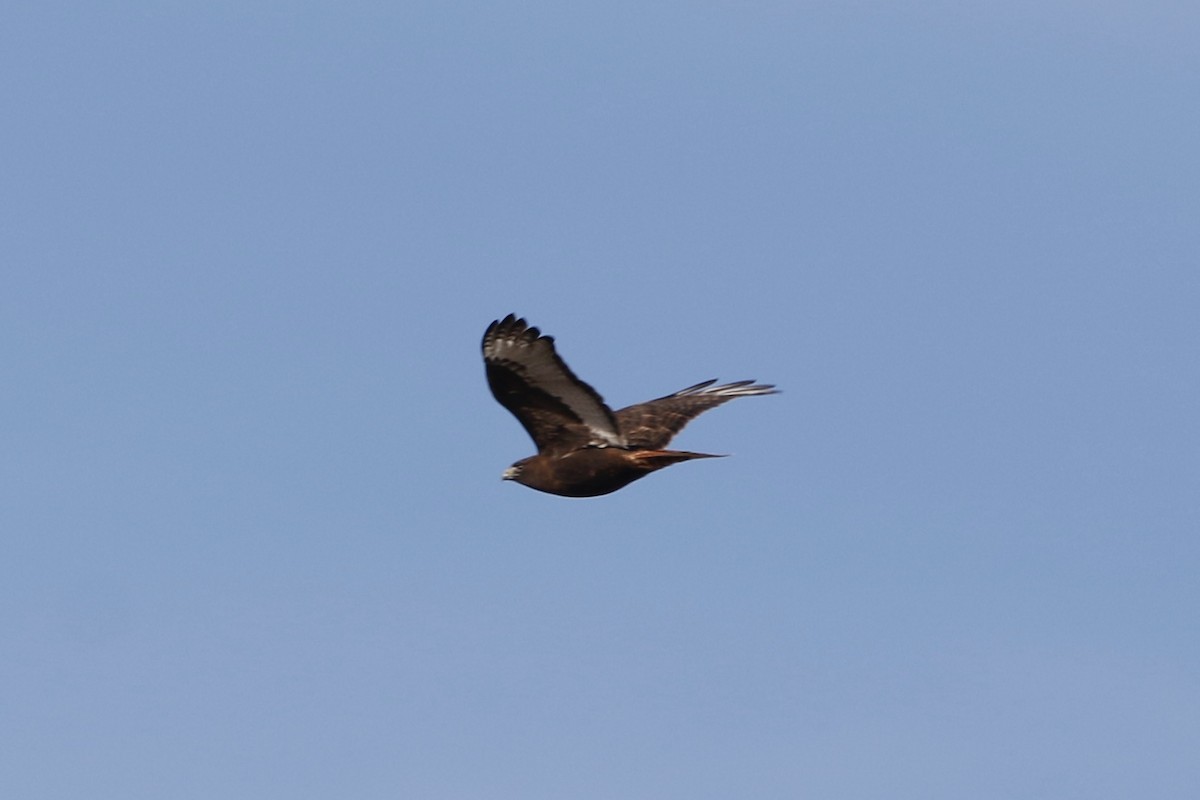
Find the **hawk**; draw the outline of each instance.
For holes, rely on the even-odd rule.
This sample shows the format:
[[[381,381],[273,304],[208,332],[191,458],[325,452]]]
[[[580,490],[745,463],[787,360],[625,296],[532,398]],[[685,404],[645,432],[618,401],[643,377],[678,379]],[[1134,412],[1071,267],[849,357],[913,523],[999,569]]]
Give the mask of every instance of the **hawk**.
[[[705,381],[663,397],[613,412],[591,386],[576,377],[556,352],[553,338],[528,325],[526,321],[512,314],[492,322],[481,339],[488,384],[497,401],[515,416],[533,439],[538,453],[515,462],[501,476],[540,491],[568,497],[591,497],[611,493],[656,470],[690,459],[720,457],[710,454],[664,449],[675,434],[700,413],[736,398],[777,393],[774,387],[747,380],[715,386],[716,380]]]

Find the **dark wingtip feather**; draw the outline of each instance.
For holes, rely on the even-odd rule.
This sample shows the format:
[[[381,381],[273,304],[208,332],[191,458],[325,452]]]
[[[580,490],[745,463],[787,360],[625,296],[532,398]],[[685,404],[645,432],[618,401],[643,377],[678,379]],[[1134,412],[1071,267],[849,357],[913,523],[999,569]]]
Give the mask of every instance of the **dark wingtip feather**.
[[[674,396],[703,395],[721,395],[730,397],[749,396],[754,396],[779,393],[773,384],[758,384],[752,379],[737,381],[717,386],[713,386],[716,380],[712,379],[676,392]]]
[[[485,332],[483,341],[485,348],[488,341],[492,339],[503,339],[510,340],[521,339],[529,343],[536,341],[541,336],[539,328],[529,326],[524,318],[519,317],[514,313],[510,313],[502,319],[495,320],[490,324]]]

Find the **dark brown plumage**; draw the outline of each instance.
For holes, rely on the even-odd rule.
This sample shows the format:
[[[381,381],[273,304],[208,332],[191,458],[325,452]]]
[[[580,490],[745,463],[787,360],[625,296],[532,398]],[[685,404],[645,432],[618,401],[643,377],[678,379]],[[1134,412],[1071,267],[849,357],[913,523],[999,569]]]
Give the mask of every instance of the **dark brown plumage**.
[[[511,314],[489,325],[481,342],[488,383],[495,398],[517,418],[533,439],[539,453],[514,463],[502,476],[543,492],[572,497],[589,497],[611,493],[654,471],[685,460],[719,457],[709,454],[664,449],[674,435],[699,414],[734,398],[777,393],[773,386],[746,380],[714,387],[715,380],[706,381],[657,399],[625,408],[613,413],[594,389],[574,375],[556,352],[552,337],[540,335],[539,330]]]

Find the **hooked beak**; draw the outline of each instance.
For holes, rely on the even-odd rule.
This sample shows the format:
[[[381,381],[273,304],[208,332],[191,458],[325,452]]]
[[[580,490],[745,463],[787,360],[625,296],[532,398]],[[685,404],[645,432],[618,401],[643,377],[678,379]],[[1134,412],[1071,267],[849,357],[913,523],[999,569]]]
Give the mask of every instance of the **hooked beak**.
[[[509,466],[502,474],[502,480],[515,480],[518,474],[519,474],[519,470],[515,467]]]

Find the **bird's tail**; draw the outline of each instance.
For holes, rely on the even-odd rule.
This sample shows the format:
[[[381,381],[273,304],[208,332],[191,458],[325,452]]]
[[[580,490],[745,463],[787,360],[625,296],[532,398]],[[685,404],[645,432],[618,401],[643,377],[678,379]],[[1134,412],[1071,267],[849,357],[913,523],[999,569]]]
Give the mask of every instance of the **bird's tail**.
[[[643,450],[632,453],[635,460],[649,470],[657,470],[673,464],[693,459],[725,457],[724,455],[707,454],[685,451],[661,450]]]

